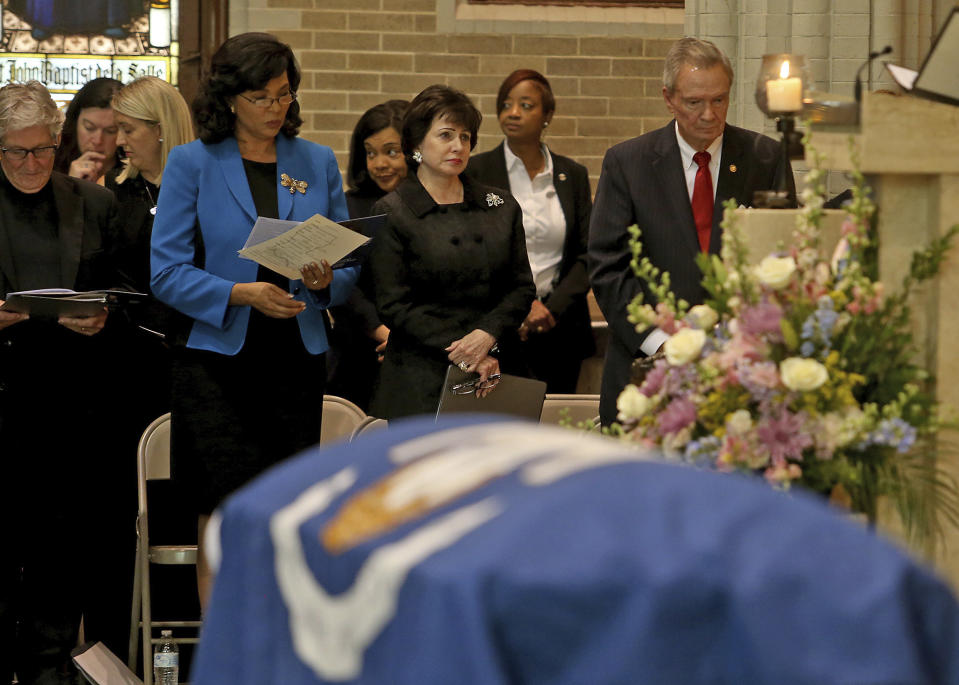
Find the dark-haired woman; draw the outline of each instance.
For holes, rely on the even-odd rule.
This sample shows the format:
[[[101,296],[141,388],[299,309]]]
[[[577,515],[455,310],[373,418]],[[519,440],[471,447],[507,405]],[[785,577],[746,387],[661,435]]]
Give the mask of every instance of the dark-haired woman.
[[[526,252],[521,209],[508,194],[471,180],[464,174],[482,117],[466,94],[442,85],[426,87],[413,101],[404,118],[401,134],[404,153],[414,172],[374,207],[374,213],[386,212],[389,220],[374,238],[371,262],[379,314],[390,330],[390,338],[372,405],[372,414],[389,419],[436,411],[447,366],[454,363],[465,371],[476,372],[482,382],[500,370],[499,360],[491,352],[496,345],[504,356],[504,370],[509,372],[508,357],[516,341],[516,332],[529,309],[535,293]]]
[[[267,33],[246,33],[229,38],[214,54],[209,72],[193,105],[199,140],[173,149],[167,161],[151,242],[151,286],[157,298],[193,319],[185,345],[174,353],[171,450],[176,477],[187,480],[200,516],[200,545],[207,517],[225,496],[274,463],[318,441],[326,372],[324,354],[328,348],[323,310],[331,304],[344,301],[356,282],[356,268],[333,271],[327,262],[302,265],[300,279],[288,279],[238,256],[258,216],[302,221],[317,213],[338,221],[348,218],[337,163],[330,149],[295,137],[302,122],[295,96],[301,75],[291,48]],[[207,597],[209,578],[207,569],[200,567],[201,602]],[[302,192],[293,192],[281,183],[283,175],[301,183]]]
[[[368,267],[361,272],[358,284],[344,305],[331,308],[333,323],[333,332],[328,363],[329,370],[328,393],[347,398],[367,412],[390,330],[380,319],[375,308],[373,281]],[[350,218],[369,217],[375,203],[386,194],[395,189],[407,175],[407,165],[402,150],[400,135],[402,118],[409,104],[406,100],[390,100],[370,108],[358,120],[351,138],[346,197]]]
[[[120,81],[110,78],[96,78],[86,83],[76,94],[67,109],[59,147],[54,162],[54,170],[75,177],[103,184],[107,173],[119,164],[120,158],[117,142],[118,129],[111,105],[111,98],[124,86]]]
[[[582,360],[594,352],[594,344],[586,297],[589,287],[586,259],[588,229],[591,206],[588,170],[569,158],[551,152],[541,140],[554,115],[555,100],[548,80],[535,70],[516,70],[505,79],[498,92],[496,103],[499,121],[507,140],[490,151],[471,158],[468,173],[482,182],[509,190],[522,208],[526,244],[537,292],[537,296],[519,329],[523,360],[535,377],[546,382],[549,393],[575,393]]]

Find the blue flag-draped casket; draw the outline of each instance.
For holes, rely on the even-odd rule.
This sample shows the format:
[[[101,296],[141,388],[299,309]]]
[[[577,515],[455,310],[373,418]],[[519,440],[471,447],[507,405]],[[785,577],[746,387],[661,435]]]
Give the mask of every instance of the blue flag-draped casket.
[[[959,683],[959,607],[944,585],[890,545],[808,497],[772,492],[765,483],[659,463],[612,440],[500,418],[459,416],[445,421],[414,420],[342,445],[309,451],[278,466],[232,497],[215,517],[220,543],[219,571],[193,671],[197,685],[344,683],[411,685],[525,683],[595,685],[610,683],[817,683]]]

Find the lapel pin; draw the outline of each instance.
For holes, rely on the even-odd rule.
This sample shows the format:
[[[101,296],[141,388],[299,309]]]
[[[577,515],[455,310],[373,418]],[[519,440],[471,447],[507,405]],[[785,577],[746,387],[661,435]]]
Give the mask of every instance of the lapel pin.
[[[729,167],[729,171],[732,173],[736,173],[737,171],[737,166],[734,164],[730,164]]]
[[[302,194],[305,194],[308,183],[300,180],[294,179],[282,172],[281,177],[281,185],[284,187],[289,188],[291,196],[298,191]]]
[[[566,174],[561,172],[561,173],[558,174],[558,180],[562,181],[566,181],[568,179],[567,178]]]

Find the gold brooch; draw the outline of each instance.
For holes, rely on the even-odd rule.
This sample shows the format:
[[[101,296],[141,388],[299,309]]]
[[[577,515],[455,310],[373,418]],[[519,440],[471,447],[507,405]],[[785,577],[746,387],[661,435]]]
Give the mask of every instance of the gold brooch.
[[[735,164],[731,164],[729,167],[729,171],[732,173],[736,173],[737,171],[737,167]]]
[[[291,196],[298,190],[301,194],[305,194],[308,183],[304,181],[293,179],[285,173],[281,173],[281,185],[285,187],[289,188]]]

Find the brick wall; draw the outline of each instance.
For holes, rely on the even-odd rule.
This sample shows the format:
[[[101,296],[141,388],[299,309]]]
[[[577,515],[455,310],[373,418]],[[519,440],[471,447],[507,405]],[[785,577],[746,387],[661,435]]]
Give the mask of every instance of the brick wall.
[[[249,0],[245,24],[231,21],[231,30],[267,30],[292,45],[300,61],[304,77],[299,92],[305,123],[302,136],[333,147],[343,171],[347,162],[349,136],[356,121],[368,107],[391,98],[410,98],[430,84],[443,83],[460,88],[472,97],[484,116],[477,152],[492,148],[502,139],[495,115],[495,94],[503,78],[515,68],[534,68],[549,77],[557,98],[557,111],[546,139],[551,148],[588,166],[595,186],[604,153],[611,145],[662,125],[670,118],[661,97],[662,58],[672,41],[681,35],[681,24],[654,26],[653,37],[599,35],[550,35],[547,22],[538,33],[515,33],[489,22],[490,32],[459,33],[438,30],[438,0]],[[675,35],[662,35],[671,28]]]

